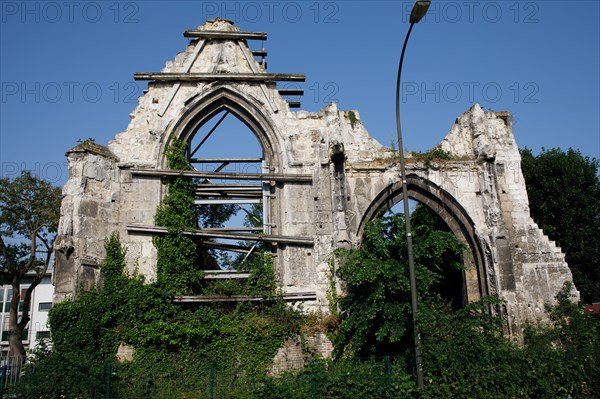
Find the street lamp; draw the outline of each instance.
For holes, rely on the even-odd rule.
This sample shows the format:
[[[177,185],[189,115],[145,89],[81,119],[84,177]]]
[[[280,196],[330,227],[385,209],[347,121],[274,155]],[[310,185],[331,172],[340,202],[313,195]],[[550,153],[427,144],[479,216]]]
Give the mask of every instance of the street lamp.
[[[405,160],[402,137],[400,118],[400,90],[401,74],[405,51],[410,34],[414,24],[419,22],[425,15],[430,5],[430,0],[416,0],[413,6],[410,17],[410,26],[407,33],[402,50],[399,64],[396,89],[396,122],[398,138],[398,146],[400,161],[405,222],[407,253],[408,257],[412,315],[416,365],[417,381],[418,387],[422,387],[424,383],[423,369],[422,364],[420,332],[417,323],[418,306],[413,251],[411,227],[409,208],[408,192],[406,175]]]

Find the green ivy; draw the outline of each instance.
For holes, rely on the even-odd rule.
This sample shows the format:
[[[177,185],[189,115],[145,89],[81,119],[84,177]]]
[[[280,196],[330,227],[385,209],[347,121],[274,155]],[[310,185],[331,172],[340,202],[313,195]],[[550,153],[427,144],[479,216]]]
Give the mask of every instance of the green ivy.
[[[345,117],[347,117],[349,119],[351,126],[352,129],[354,129],[358,119],[354,111],[349,111],[345,112]]]
[[[198,217],[197,210],[194,200],[194,184],[191,178],[181,177],[176,177],[169,182],[167,195],[155,214],[155,225],[168,228],[168,234],[153,237],[153,242],[157,250],[157,282],[175,295],[188,295],[198,291],[204,277],[204,273],[198,265],[198,247],[194,240],[181,234],[185,229],[194,229],[198,227]],[[175,170],[190,170],[191,167],[187,159],[187,144],[179,140],[174,140],[168,149],[166,155],[168,168]]]
[[[427,173],[432,167],[432,162],[436,162],[452,160],[454,158],[450,154],[437,146],[432,149],[424,153],[418,152],[420,153],[412,153],[412,157],[418,162],[419,161],[423,162]]]
[[[403,352],[404,348],[411,342],[410,334],[411,326],[410,288],[406,255],[406,239],[404,231],[404,214],[382,214],[378,219],[366,225],[361,248],[337,253],[342,261],[338,273],[347,286],[348,296],[340,301],[341,308],[347,315],[343,322],[335,342],[335,353],[337,357],[352,355],[364,356],[377,355],[395,355]],[[416,238],[413,245],[419,302],[443,300],[452,303],[460,286],[449,290],[444,290],[444,275],[454,270],[460,272],[463,267],[461,262],[464,247],[451,233],[433,229],[429,226],[415,223],[413,233]],[[425,207],[417,207],[415,221],[427,218],[417,215],[425,212]],[[447,295],[436,294],[441,291]]]

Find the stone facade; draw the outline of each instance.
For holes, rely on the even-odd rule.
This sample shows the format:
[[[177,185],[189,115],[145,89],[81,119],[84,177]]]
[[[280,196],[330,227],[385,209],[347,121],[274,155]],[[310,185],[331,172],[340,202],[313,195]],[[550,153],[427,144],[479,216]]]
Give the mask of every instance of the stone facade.
[[[103,240],[115,230],[127,248],[128,267],[145,275],[149,282],[155,278],[156,253],[150,235],[137,233],[127,227],[134,225],[152,226],[156,208],[166,193],[161,177],[139,174],[138,170],[159,171],[166,168],[165,151],[173,137],[190,142],[199,127],[223,110],[231,112],[254,132],[263,149],[263,170],[266,175],[291,177],[287,179],[262,177],[267,192],[263,202],[268,222],[267,235],[310,238],[313,245],[276,244],[272,247],[279,281],[284,292],[314,292],[317,298],[304,304],[305,309],[327,311],[327,292],[330,282],[329,263],[336,248],[359,246],[364,225],[382,208],[391,206],[402,199],[399,160],[392,149],[383,146],[368,134],[357,111],[341,111],[333,103],[318,112],[292,111],[272,80],[239,79],[206,81],[180,79],[155,79],[132,112],[129,127],[105,147],[86,142],[68,151],[69,179],[64,189],[55,271],[56,302],[98,283],[100,276],[98,266],[104,256]],[[407,154],[408,195],[437,211],[468,249],[464,256],[466,267],[463,290],[467,300],[476,300],[484,295],[496,294],[506,300],[506,314],[512,334],[518,337],[524,320],[545,318],[544,305],[553,301],[565,282],[573,280],[560,250],[547,238],[530,217],[527,194],[520,166],[520,156],[512,133],[509,115],[485,111],[477,104],[458,118],[439,147],[451,155],[450,159],[426,162],[416,154]],[[226,76],[266,74],[265,65],[257,61],[248,48],[245,40],[209,38],[191,40],[191,44],[161,71],[165,74],[220,74]],[[197,31],[236,33],[240,30],[228,21],[219,19],[201,25]],[[299,176],[309,176],[309,181],[292,179]]]

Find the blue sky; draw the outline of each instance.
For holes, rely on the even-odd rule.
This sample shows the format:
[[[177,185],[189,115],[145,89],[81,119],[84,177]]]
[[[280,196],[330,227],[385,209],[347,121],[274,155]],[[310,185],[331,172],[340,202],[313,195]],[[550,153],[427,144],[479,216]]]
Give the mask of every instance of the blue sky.
[[[253,1],[235,2],[213,1],[0,1],[0,175],[14,177],[26,168],[59,185],[67,181],[65,152],[81,139],[92,138],[103,145],[128,126],[129,116],[147,83],[133,81],[133,73],[158,71],[189,43],[181,33],[219,15],[234,21],[244,31],[267,31],[268,71],[307,74],[301,108],[315,112],[334,99],[341,109],[356,109],[370,134],[387,146],[395,140],[394,98],[397,67],[412,1]],[[413,29],[403,69],[402,119],[405,147],[412,151],[427,151],[445,136],[456,117],[478,101],[484,108],[513,111],[515,136],[519,147],[531,147],[536,153],[543,147],[577,148],[586,156],[600,158],[600,1],[433,1],[428,16]]]

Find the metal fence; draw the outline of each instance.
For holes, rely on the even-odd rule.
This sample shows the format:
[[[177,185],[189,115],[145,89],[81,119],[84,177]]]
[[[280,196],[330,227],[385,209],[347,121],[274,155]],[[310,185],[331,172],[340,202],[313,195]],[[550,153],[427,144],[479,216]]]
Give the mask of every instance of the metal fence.
[[[337,362],[319,359],[307,359],[294,362],[286,362],[286,370],[275,367],[257,368],[243,367],[238,364],[209,362],[148,363],[144,365],[129,363],[109,365],[96,365],[81,363],[64,364],[57,367],[38,365],[3,365],[2,397],[81,399],[232,399],[259,398],[387,398],[406,397],[401,392],[402,384],[406,385],[407,377],[396,359],[384,358],[372,359],[350,359]]]
[[[3,387],[7,385],[14,385],[19,381],[22,371],[24,365],[24,361],[22,357],[0,357],[0,387]]]

